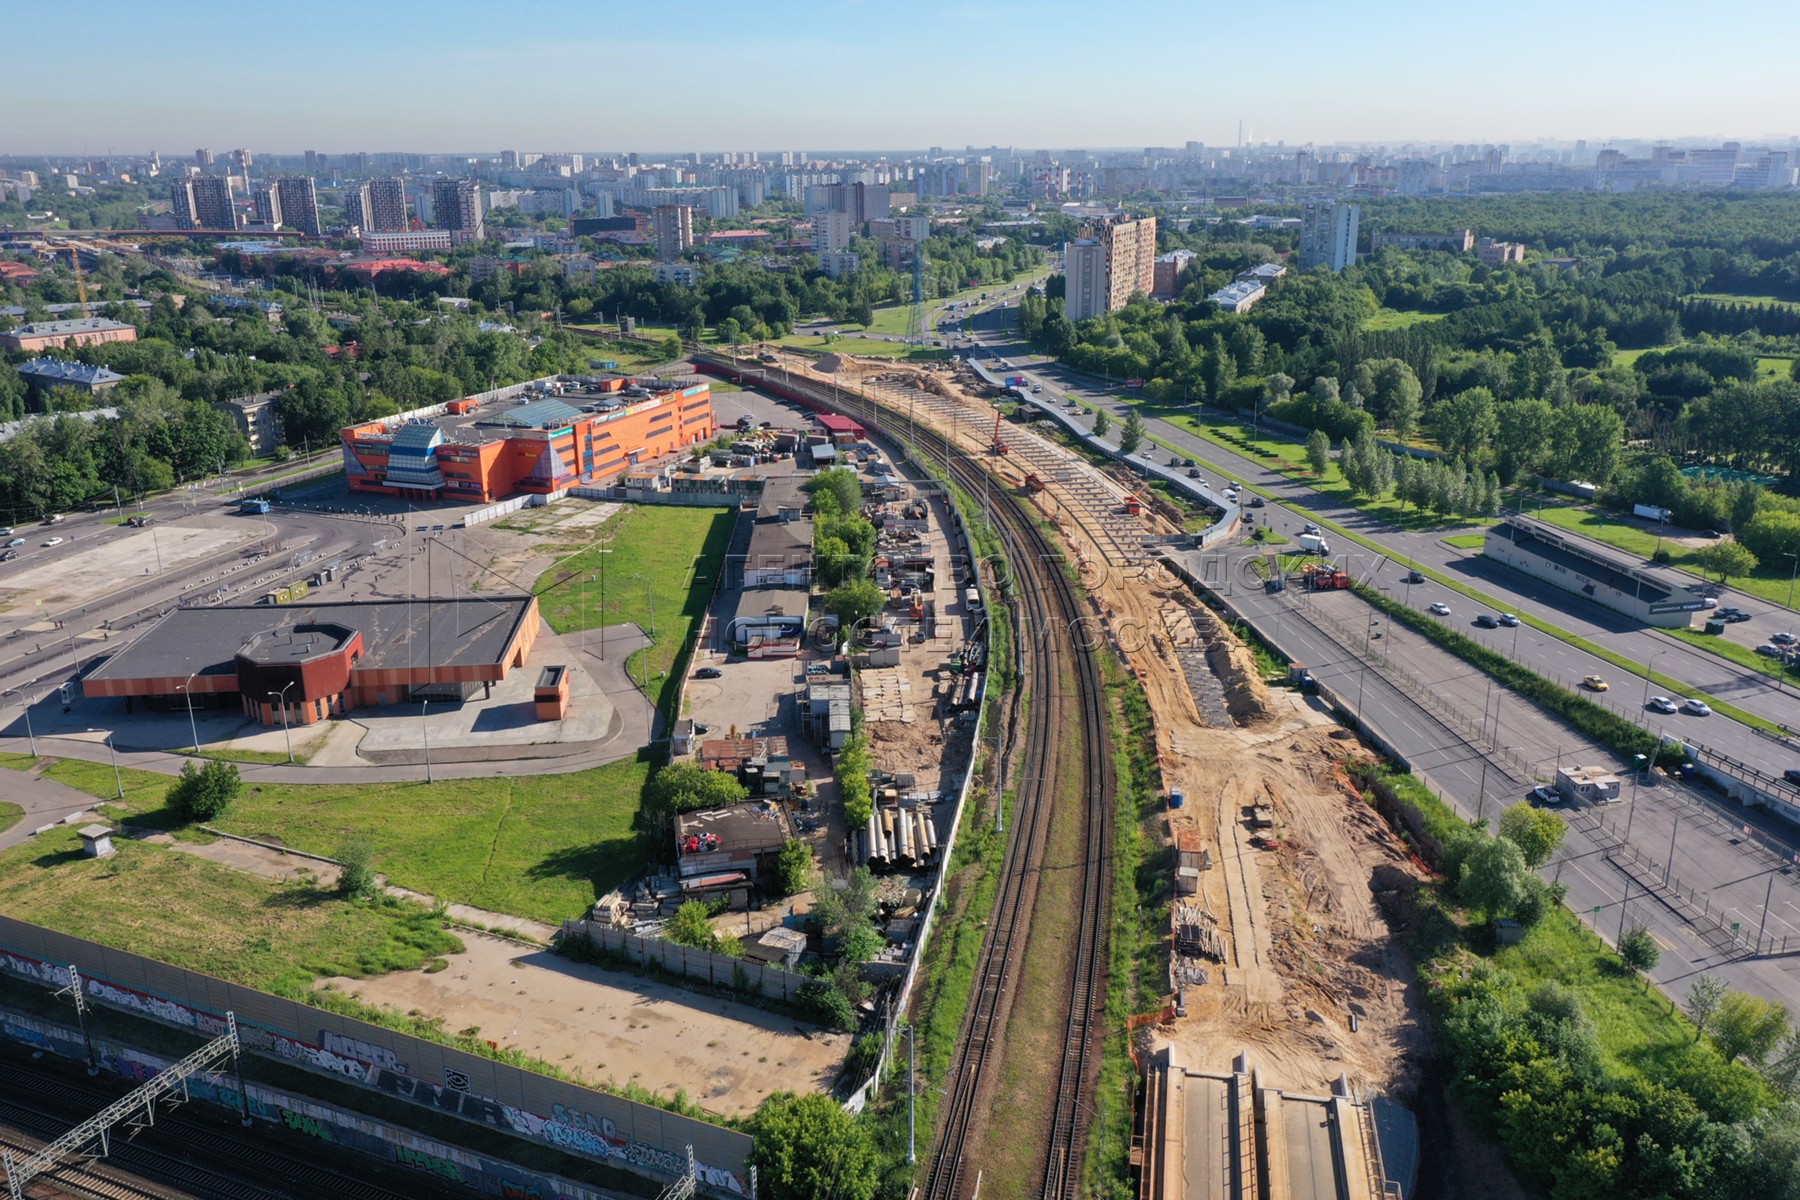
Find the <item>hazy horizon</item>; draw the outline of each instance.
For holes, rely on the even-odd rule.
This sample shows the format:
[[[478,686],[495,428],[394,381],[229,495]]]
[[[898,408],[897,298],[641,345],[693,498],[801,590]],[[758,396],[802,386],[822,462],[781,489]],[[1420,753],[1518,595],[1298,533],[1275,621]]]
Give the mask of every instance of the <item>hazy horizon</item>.
[[[1788,141],[1793,135],[1742,132],[1793,118],[1800,84],[1770,56],[1760,71],[1742,66],[1756,47],[1788,45],[1800,31],[1800,6],[1748,0],[1695,17],[1669,0],[1647,0],[1619,17],[1543,0],[1477,0],[1452,12],[1410,0],[1352,7],[1301,0],[1275,16],[1249,7],[1208,11],[1172,0],[1127,0],[1101,10],[1060,0],[927,0],[900,11],[855,0],[825,0],[774,14],[714,0],[675,0],[653,8],[545,0],[520,19],[497,23],[495,9],[464,0],[421,6],[371,6],[324,0],[266,31],[220,0],[167,5],[98,0],[33,14],[30,55],[16,55],[1,80],[0,155],[27,156],[214,152],[240,146],[267,154],[387,152],[464,155],[506,149],[619,151],[661,146],[674,153],[862,146],[868,152],[999,146],[1088,149],[1237,144],[1240,120],[1251,143],[1291,145],[1665,141]]]

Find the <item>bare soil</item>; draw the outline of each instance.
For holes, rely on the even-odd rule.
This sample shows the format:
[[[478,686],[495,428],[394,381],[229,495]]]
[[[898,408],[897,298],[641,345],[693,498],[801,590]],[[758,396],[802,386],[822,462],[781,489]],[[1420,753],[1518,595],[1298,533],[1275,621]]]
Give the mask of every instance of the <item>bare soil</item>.
[[[450,957],[449,968],[435,973],[401,972],[364,980],[336,978],[321,983],[371,1003],[441,1015],[450,1032],[476,1027],[482,1036],[556,1064],[595,1087],[629,1081],[665,1096],[681,1090],[706,1110],[729,1117],[749,1114],[771,1092],[828,1089],[849,1046],[849,1035],[806,1030],[780,1015],[647,979],[575,962],[486,934],[461,932],[467,951]]]

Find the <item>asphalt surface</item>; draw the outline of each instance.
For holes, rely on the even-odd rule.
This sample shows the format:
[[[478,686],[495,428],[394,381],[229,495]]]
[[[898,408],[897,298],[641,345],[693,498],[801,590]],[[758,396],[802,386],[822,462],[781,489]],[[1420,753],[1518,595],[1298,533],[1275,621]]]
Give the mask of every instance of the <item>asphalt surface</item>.
[[[1740,824],[1749,814],[1675,781],[1628,778],[1620,804],[1558,808],[1570,827],[1564,849],[1541,873],[1566,885],[1568,905],[1611,943],[1623,928],[1643,922],[1655,936],[1664,953],[1651,978],[1674,998],[1684,994],[1694,975],[1709,970],[1735,988],[1786,1001],[1800,991],[1800,871],[1748,838]],[[1466,818],[1494,820],[1538,781],[1553,779],[1556,766],[1611,765],[1617,758],[1540,710],[1491,685],[1483,674],[1409,631],[1395,628],[1350,593],[1303,594],[1296,586],[1270,596],[1241,569],[1254,550],[1241,547],[1221,554],[1192,552],[1179,556],[1292,661],[1303,664],[1344,708],[1360,715],[1437,792]],[[1792,939],[1767,957],[1748,957],[1728,936],[1734,921],[1744,935]],[[1697,920],[1683,892],[1715,913],[1713,921]]]
[[[1423,610],[1437,600],[1450,604],[1454,626],[1553,679],[1573,686],[1592,673],[1609,680],[1609,703],[1636,719],[1653,690],[1643,692],[1644,681],[1555,638],[1531,629],[1481,630],[1471,622],[1480,611],[1535,617],[1776,724],[1800,730],[1800,691],[1660,632],[1639,626],[1600,605],[1542,584],[1468,550],[1446,544],[1445,537],[1479,530],[1474,527],[1413,531],[1398,528],[1157,418],[1146,419],[1149,435],[1200,463],[1203,471],[1226,472],[1277,497],[1282,504],[1254,511],[1292,539],[1307,519],[1322,517],[1384,547],[1386,555],[1377,555],[1353,543],[1333,544],[1334,559],[1356,578],[1387,586],[1391,595]],[[1697,743],[1751,764],[1777,780],[1789,767],[1800,767],[1800,746],[1769,738],[1728,717],[1661,716],[1643,713],[1653,731]],[[1050,394],[1071,395],[1120,419],[1130,406],[1090,378],[1048,361],[1026,345],[983,332],[982,346]],[[1795,614],[1757,599],[1727,595],[1721,600],[1760,615],[1752,626],[1764,634],[1788,627]],[[1432,583],[1405,586],[1408,562],[1433,569],[1489,596],[1490,607]],[[975,321],[980,330],[993,330],[999,319],[989,312]]]

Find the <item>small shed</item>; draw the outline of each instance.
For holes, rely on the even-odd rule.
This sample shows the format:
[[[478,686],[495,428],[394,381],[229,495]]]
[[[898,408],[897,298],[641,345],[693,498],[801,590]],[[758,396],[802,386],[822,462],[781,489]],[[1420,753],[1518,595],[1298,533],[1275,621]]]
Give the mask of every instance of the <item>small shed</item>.
[[[117,853],[110,840],[114,830],[104,825],[94,824],[82,828],[77,831],[82,843],[84,852],[89,858],[105,858]]]
[[[537,719],[546,721],[563,719],[569,707],[569,688],[566,665],[551,665],[544,667],[537,681],[534,695]]]
[[[784,927],[776,927],[768,930],[744,947],[746,958],[759,962],[791,969],[796,966],[807,945],[806,935],[797,930]]]
[[[1582,801],[1592,804],[1612,803],[1621,799],[1621,780],[1619,776],[1601,767],[1583,767],[1585,768],[1558,769],[1556,781],[1557,789],[1565,799],[1571,802]]]

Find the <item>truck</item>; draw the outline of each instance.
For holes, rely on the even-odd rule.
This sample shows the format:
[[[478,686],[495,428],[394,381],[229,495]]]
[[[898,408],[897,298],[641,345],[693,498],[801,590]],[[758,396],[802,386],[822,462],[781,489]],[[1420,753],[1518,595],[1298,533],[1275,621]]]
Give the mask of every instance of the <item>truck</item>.
[[[259,498],[245,499],[240,503],[238,511],[242,514],[267,515],[273,510],[270,500]]]
[[[1326,556],[1330,554],[1330,545],[1322,535],[1313,533],[1302,533],[1296,540],[1301,552],[1310,553]]]
[[[1021,375],[1010,375],[1005,377],[1004,382],[1005,386],[1010,387],[1025,387],[1027,382],[1025,377]]]
[[[1672,517],[1672,510],[1664,507],[1642,504],[1633,504],[1633,512],[1635,516],[1660,523],[1667,523]]]

